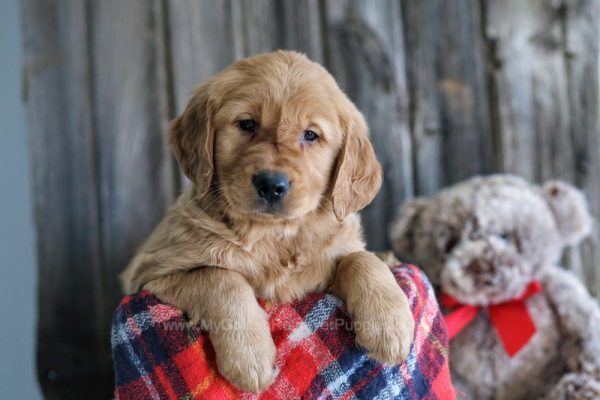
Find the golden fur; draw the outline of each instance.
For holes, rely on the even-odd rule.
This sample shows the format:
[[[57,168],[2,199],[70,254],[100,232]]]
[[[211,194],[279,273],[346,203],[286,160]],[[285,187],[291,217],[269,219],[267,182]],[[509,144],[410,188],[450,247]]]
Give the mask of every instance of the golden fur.
[[[357,340],[375,359],[395,364],[406,357],[412,340],[413,322],[406,297],[396,284],[389,269],[371,253],[366,252],[357,212],[372,200],[381,185],[381,168],[374,155],[364,118],[323,67],[297,53],[280,51],[244,59],[216,75],[198,88],[185,111],[172,122],[169,142],[183,170],[192,182],[143,246],[122,275],[125,291],[150,290],[162,300],[183,309],[192,323],[203,323],[215,348],[219,371],[240,388],[256,392],[267,387],[271,383],[275,354],[266,315],[256,301],[256,297],[282,303],[301,298],[308,292],[327,290],[344,300],[356,323]],[[268,208],[258,200],[251,177],[261,170],[281,171],[291,179],[290,191],[276,208]],[[251,134],[241,130],[240,120],[257,120],[258,130]],[[317,133],[318,140],[308,143],[301,138],[307,128]]]

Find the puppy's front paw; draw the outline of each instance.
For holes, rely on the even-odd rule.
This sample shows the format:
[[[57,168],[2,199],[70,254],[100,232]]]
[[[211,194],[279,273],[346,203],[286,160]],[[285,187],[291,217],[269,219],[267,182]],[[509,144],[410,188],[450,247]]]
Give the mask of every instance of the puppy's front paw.
[[[364,303],[354,311],[354,321],[356,333],[356,342],[367,350],[370,357],[386,364],[398,364],[404,361],[408,356],[413,339],[414,331],[414,320],[404,293],[398,288],[399,293],[395,293],[366,299]]]
[[[210,335],[211,340],[215,349],[218,370],[227,380],[242,390],[255,393],[265,390],[272,383],[276,352],[267,321],[260,320],[248,325],[220,331]]]

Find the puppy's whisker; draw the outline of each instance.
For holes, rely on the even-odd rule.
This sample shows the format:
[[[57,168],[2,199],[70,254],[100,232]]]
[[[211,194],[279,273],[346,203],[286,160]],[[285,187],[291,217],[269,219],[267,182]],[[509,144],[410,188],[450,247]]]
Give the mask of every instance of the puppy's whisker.
[[[330,213],[330,210],[326,209],[324,205],[320,203],[318,207],[317,208],[317,209],[322,211],[326,215]]]
[[[216,203],[220,200],[219,196],[215,195],[220,194],[220,190],[215,190],[211,189],[207,194],[207,196],[211,196],[213,197],[209,203],[205,205],[201,208],[199,210],[204,213],[208,210]]]

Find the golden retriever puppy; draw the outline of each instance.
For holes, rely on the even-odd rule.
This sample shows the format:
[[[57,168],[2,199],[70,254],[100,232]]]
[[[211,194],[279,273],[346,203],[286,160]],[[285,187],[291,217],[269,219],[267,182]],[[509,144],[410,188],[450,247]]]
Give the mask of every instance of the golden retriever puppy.
[[[265,389],[271,383],[275,359],[275,348],[269,330],[268,318],[257,302],[256,297],[276,302],[287,302],[301,298],[309,292],[326,290],[344,301],[355,322],[356,340],[374,358],[386,363],[400,363],[407,355],[412,339],[414,325],[407,299],[396,283],[388,267],[374,255],[366,251],[357,211],[368,205],[381,186],[381,169],[369,140],[365,119],[324,68],[299,53],[280,51],[255,56],[237,62],[198,87],[185,111],[172,122],[169,136],[173,151],[183,170],[193,184],[179,198],[121,276],[127,293],[146,288],[163,301],[184,310],[192,324],[201,323],[208,333],[215,350],[218,369],[222,375],[241,389],[255,392]]]

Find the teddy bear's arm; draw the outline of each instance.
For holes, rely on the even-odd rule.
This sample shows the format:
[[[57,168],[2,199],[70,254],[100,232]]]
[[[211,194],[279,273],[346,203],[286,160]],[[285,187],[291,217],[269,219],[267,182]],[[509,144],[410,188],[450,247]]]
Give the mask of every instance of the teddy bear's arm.
[[[548,270],[542,280],[547,295],[556,314],[560,328],[569,367],[572,371],[577,371],[600,374],[600,308],[596,300],[592,298],[581,282],[570,272],[552,265]]]
[[[598,304],[573,274],[556,266],[549,267],[542,280],[546,294],[555,312],[562,339],[562,353],[569,371],[549,394],[549,399],[579,396],[584,399],[598,398],[600,394],[600,308]]]
[[[566,373],[561,379],[543,399],[546,400],[562,400],[566,399],[589,400],[598,400],[600,397],[600,381],[592,376],[582,373]]]

